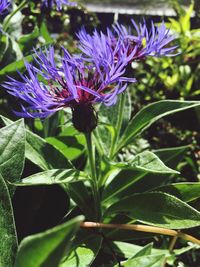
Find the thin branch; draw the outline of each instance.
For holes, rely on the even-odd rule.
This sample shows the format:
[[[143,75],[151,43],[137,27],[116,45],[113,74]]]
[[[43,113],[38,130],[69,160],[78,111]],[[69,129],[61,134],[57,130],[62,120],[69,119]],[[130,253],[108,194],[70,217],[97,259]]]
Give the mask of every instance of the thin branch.
[[[80,226],[84,228],[112,228],[117,229],[130,230],[144,232],[159,234],[177,237],[177,238],[181,238],[187,241],[200,245],[200,240],[190,235],[174,230],[163,228],[145,225],[139,225],[119,224],[108,224],[93,222],[82,222]]]

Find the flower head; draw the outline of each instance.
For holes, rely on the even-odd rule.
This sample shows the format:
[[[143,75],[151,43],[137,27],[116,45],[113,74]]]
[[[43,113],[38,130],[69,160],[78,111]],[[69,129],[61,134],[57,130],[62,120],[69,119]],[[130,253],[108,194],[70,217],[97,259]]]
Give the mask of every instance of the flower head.
[[[122,55],[128,59],[130,64],[133,60],[137,60],[145,58],[147,56],[174,56],[173,51],[178,47],[174,46],[168,47],[169,43],[176,38],[170,34],[169,30],[165,26],[163,21],[161,26],[156,27],[152,21],[150,30],[148,30],[147,26],[145,21],[137,25],[133,19],[132,23],[135,33],[131,26],[127,29],[124,25],[116,24],[114,27],[114,31],[107,29],[106,35],[101,32],[94,31],[93,35],[89,35],[84,28],[80,31],[77,35],[79,39],[79,47],[80,49],[86,57],[91,58],[98,57],[100,61],[101,59],[105,58],[105,48],[108,54],[112,55],[115,54],[116,60],[120,60]]]
[[[16,80],[10,77],[8,81],[4,85],[8,92],[21,100],[22,112],[15,112],[17,116],[37,118],[37,117],[42,118],[46,117],[65,107],[70,107],[75,117],[78,111],[82,117],[84,112],[86,116],[90,116],[92,121],[94,121],[94,117],[92,114],[94,104],[102,102],[106,105],[111,105],[115,104],[117,100],[117,96],[125,90],[128,82],[135,82],[135,79],[123,77],[125,70],[123,61],[115,62],[114,57],[107,60],[99,61],[94,61],[86,63],[82,57],[77,57],[70,55],[68,51],[63,48],[63,57],[59,58],[59,62],[57,64],[55,61],[54,49],[51,47],[44,52],[35,53],[34,60],[39,67],[26,63],[27,76],[20,73],[21,81]],[[83,131],[80,127],[78,130]]]
[[[143,58],[147,56],[157,56],[155,57],[164,56],[172,56],[177,55],[177,53],[173,54],[173,53],[177,46],[173,46],[169,47],[168,45],[175,39],[176,36],[170,35],[170,29],[167,29],[163,21],[160,26],[156,26],[151,20],[151,26],[149,30],[145,20],[137,25],[135,21],[132,18],[132,24],[133,28],[130,27],[127,29],[123,26],[117,23],[114,27],[115,32],[117,35],[117,37],[123,39],[125,43],[130,46],[130,50],[136,50],[135,54],[134,59],[139,59]]]
[[[0,0],[0,13],[1,15],[5,13],[3,12],[6,12],[8,8],[11,4],[11,1],[5,0]]]
[[[77,4],[74,2],[69,2],[69,0],[42,0],[43,5],[48,8],[51,9],[54,7],[52,6],[56,6],[57,10],[61,10],[64,5],[69,6],[74,6]]]

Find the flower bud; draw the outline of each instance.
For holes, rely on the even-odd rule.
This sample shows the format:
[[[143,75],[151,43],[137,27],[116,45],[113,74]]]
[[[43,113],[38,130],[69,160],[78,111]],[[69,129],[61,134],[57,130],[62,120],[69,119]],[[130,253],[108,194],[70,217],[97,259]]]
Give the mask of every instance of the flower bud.
[[[89,133],[93,131],[96,127],[98,122],[98,116],[95,110],[91,104],[83,103],[79,103],[72,107],[72,121],[75,128],[80,132],[85,133]]]

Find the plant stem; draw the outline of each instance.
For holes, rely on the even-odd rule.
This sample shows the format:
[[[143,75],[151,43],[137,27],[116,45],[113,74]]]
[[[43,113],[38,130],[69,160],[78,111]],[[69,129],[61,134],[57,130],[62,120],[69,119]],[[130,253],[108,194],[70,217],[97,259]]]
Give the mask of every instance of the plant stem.
[[[24,0],[8,17],[7,16],[3,24],[3,30],[6,31],[13,16],[19,11],[26,5],[28,1],[26,0]]]
[[[190,235],[183,233],[182,232],[169,229],[151,226],[145,225],[139,225],[119,224],[108,224],[93,222],[82,222],[80,226],[84,228],[112,228],[117,229],[130,230],[144,232],[159,234],[160,234],[177,237],[177,238],[181,238],[187,241],[200,245],[200,240]]]
[[[176,242],[178,238],[178,235],[175,236],[174,235],[171,241],[169,246],[169,250],[170,254],[172,253],[175,246]],[[162,267],[166,267],[167,265],[167,259],[166,257],[163,263]]]
[[[92,134],[90,133],[89,133],[85,134],[85,135],[87,146],[88,156],[90,168],[91,175],[92,181],[92,185],[94,198],[95,202],[96,216],[96,220],[99,220],[101,216],[100,201],[98,185],[97,175],[96,172],[95,161],[95,157],[94,150],[92,144]]]
[[[124,94],[122,94],[120,100],[119,107],[119,111],[117,115],[118,115],[117,120],[116,126],[116,130],[115,135],[112,141],[111,146],[109,157],[111,160],[114,157],[115,153],[115,146],[117,142],[119,137],[122,124],[123,116],[123,110],[124,108],[126,95]]]
[[[176,242],[178,238],[178,234],[177,236],[174,236],[171,241],[170,243],[169,250],[170,254],[172,252],[175,246]]]

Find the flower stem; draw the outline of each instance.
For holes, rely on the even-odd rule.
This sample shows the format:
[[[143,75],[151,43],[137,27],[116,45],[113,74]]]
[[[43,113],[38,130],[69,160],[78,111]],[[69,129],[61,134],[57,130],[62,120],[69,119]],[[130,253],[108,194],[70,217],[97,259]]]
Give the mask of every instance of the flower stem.
[[[181,238],[187,241],[193,242],[194,243],[200,245],[200,240],[190,235],[183,233],[179,231],[163,228],[145,225],[139,225],[119,224],[108,224],[93,222],[82,222],[80,226],[84,228],[112,228],[117,229],[130,230],[144,232],[159,234],[160,234],[177,237],[177,238]]]
[[[6,31],[13,16],[19,11],[26,5],[28,1],[27,0],[23,0],[25,1],[22,1],[20,5],[8,16],[6,18],[3,24],[3,30]]]
[[[115,135],[112,141],[111,146],[109,157],[111,160],[114,157],[115,153],[115,146],[117,142],[119,137],[122,124],[123,116],[123,112],[125,103],[126,95],[124,94],[122,94],[120,100],[119,106],[119,110],[116,124],[116,130]]]
[[[95,157],[94,150],[92,144],[92,134],[90,133],[86,133],[85,135],[87,146],[88,156],[90,168],[91,175],[92,181],[93,194],[95,202],[96,216],[96,220],[99,220],[101,215],[100,203],[100,199],[99,192],[97,176],[96,172],[95,161]]]

